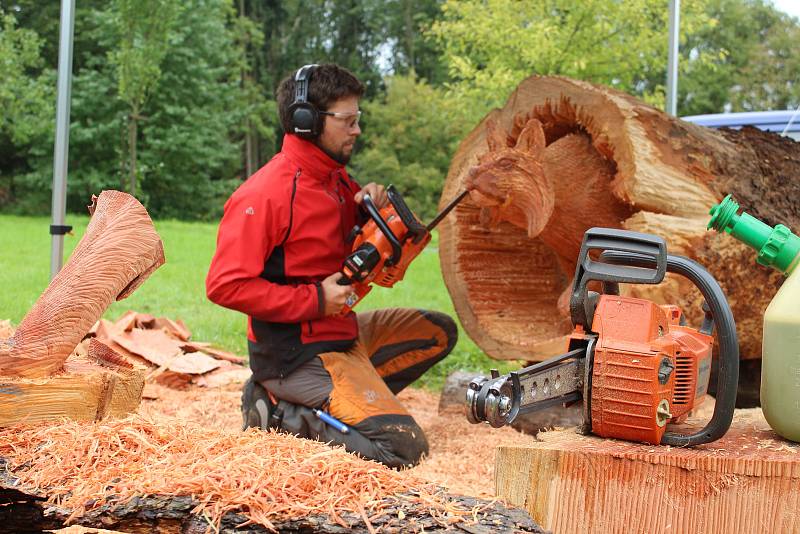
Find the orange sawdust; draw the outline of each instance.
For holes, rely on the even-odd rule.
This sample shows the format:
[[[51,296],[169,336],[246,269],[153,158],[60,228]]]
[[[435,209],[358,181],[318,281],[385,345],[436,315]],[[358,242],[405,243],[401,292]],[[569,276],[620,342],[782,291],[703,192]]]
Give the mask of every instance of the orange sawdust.
[[[213,429],[172,418],[151,419],[136,415],[123,419],[91,423],[64,420],[58,424],[22,424],[0,429],[0,455],[6,459],[8,470],[26,487],[45,491],[50,501],[74,511],[67,522],[110,501],[125,502],[135,496],[159,495],[192,496],[198,504],[193,512],[208,518],[211,526],[218,527],[222,516],[231,511],[242,513],[250,522],[273,528],[272,519],[324,514],[346,527],[340,515],[346,512],[358,514],[367,523],[385,513],[395,500],[411,500],[445,523],[459,520],[471,512],[456,509],[436,486],[409,473],[395,471],[318,442],[252,429],[245,432]]]

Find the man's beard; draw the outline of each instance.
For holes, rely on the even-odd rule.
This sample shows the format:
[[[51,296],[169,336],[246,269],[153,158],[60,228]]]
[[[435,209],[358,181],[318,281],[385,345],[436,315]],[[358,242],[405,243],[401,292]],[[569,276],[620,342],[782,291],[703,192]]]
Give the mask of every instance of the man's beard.
[[[338,163],[342,165],[346,165],[349,161],[352,155],[352,149],[350,154],[345,154],[343,149],[338,152],[334,152],[329,150],[317,142],[316,145],[327,155],[332,159]]]

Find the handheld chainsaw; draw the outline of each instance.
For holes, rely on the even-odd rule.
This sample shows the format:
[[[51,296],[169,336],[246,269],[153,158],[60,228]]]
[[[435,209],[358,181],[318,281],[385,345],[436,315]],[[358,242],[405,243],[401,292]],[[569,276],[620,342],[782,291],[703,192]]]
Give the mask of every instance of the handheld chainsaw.
[[[362,203],[370,218],[363,227],[355,226],[351,234],[355,236],[352,251],[343,262],[342,271],[344,276],[338,280],[338,285],[352,285],[354,290],[340,313],[345,315],[370,291],[373,283],[383,287],[391,287],[403,278],[411,261],[419,255],[431,239],[431,231],[466,195],[469,191],[464,191],[454,198],[427,226],[423,225],[409,208],[398,191],[391,185],[386,189],[389,203],[379,211],[369,194],[364,196]]]
[[[606,437],[655,444],[690,446],[711,442],[723,436],[730,426],[736,401],[739,364],[738,345],[733,315],[720,286],[703,267],[686,257],[667,254],[665,240],[657,236],[615,229],[593,228],[585,233],[579,257],[570,300],[570,314],[574,329],[569,339],[566,353],[502,376],[494,369],[490,378],[479,376],[472,380],[466,392],[467,419],[472,423],[487,422],[496,428],[510,423],[520,414],[544,409],[557,405],[583,401],[583,424],[580,431]],[[699,329],[687,326],[682,311],[675,305],[660,305],[645,299],[620,296],[618,283],[659,284],[667,271],[689,279],[700,291],[705,300],[703,323]],[[688,435],[667,431],[666,424],[682,422],[704,399],[710,376],[715,327],[719,344],[717,397],[712,418],[702,430]],[[588,283],[601,283],[602,294],[588,290]]]

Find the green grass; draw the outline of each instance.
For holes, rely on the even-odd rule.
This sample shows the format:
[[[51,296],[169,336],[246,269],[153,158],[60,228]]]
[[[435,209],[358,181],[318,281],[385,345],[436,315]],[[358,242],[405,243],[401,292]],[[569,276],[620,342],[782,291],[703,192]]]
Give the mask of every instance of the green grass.
[[[129,298],[113,304],[105,313],[106,318],[113,320],[128,310],[182,319],[192,332],[193,339],[210,342],[239,354],[246,355],[246,318],[241,314],[217,306],[206,300],[204,280],[215,247],[216,224],[167,220],[154,223],[164,243],[167,263],[159,269]],[[51,237],[48,233],[49,218],[0,215],[0,319],[9,319],[17,325],[49,283]],[[438,241],[435,235],[433,242],[411,265],[404,280],[391,289],[375,287],[356,310],[389,307],[414,307],[442,311],[457,318],[442,278],[436,246]],[[486,374],[491,367],[498,367],[503,373],[514,368],[516,364],[491,360],[469,339],[459,324],[459,340],[453,352],[424,376],[417,384],[425,387],[438,389],[451,371],[463,370]],[[73,236],[65,236],[65,262],[84,233],[89,218],[70,215],[67,222],[74,227]]]

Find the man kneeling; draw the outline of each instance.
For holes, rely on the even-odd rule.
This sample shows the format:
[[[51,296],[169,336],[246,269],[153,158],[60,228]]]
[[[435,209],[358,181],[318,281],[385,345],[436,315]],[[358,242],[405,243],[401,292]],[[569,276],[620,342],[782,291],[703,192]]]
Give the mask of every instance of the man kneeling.
[[[344,445],[347,450],[394,467],[415,465],[429,449],[424,433],[395,396],[450,352],[458,339],[454,320],[442,313],[413,309],[389,309],[343,315],[339,313],[353,288],[337,284],[343,260],[352,249],[352,228],[368,220],[361,203],[368,193],[380,210],[388,201],[384,187],[373,182],[361,187],[344,170],[360,132],[358,104],[365,87],[349,71],[335,65],[306,65],[282,81],[277,92],[278,109],[285,134],[281,151],[240,186],[226,202],[218,233],[217,246],[206,280],[207,298],[220,305],[248,314],[248,352],[253,376],[245,386],[241,402],[245,427],[276,428],[304,437]],[[324,421],[326,413],[346,426]]]

